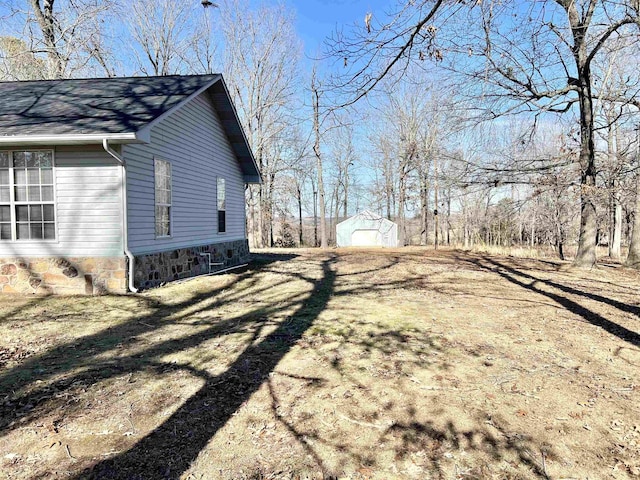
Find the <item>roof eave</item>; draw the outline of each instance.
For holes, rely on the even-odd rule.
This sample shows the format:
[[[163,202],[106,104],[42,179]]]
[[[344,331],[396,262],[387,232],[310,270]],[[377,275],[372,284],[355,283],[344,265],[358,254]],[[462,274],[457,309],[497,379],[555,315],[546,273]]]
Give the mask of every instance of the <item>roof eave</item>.
[[[113,143],[119,144],[134,143],[145,143],[149,142],[148,135],[144,132],[132,132],[130,133],[115,133],[93,134],[65,134],[43,135],[28,135],[0,136],[0,146],[43,146],[66,145],[99,144],[105,139]]]
[[[226,104],[226,109],[236,127],[239,134],[236,139],[228,130],[226,132],[238,160],[241,164],[245,183],[250,184],[262,184],[262,176],[246,135],[240,121],[239,117],[223,76],[221,74],[218,80],[210,86],[210,94],[215,95],[214,89],[220,86],[224,93],[223,97]],[[214,100],[214,106],[218,106]],[[223,113],[218,110],[220,116]],[[224,119],[223,121],[223,129],[224,127]]]
[[[262,182],[260,175],[243,175],[243,180],[245,184],[261,184]]]

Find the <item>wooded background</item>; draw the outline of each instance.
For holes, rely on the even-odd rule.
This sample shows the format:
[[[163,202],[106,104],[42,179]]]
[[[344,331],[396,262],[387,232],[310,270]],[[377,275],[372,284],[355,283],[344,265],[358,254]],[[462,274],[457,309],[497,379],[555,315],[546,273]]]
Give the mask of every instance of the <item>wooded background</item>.
[[[263,176],[263,184],[247,188],[247,225],[251,246],[328,246],[335,241],[335,223],[365,208],[398,222],[401,244],[549,248],[563,259],[569,252],[577,266],[592,266],[596,260],[596,245],[607,246],[610,259],[626,259],[629,266],[640,266],[640,208],[639,181],[640,92],[639,0],[476,1],[452,2],[433,0],[391,2],[385,11],[362,11],[362,21],[339,27],[312,59],[306,54],[295,29],[295,10],[276,2],[173,0],[134,2],[122,0],[0,0],[0,78],[4,81],[84,77],[223,73]]]

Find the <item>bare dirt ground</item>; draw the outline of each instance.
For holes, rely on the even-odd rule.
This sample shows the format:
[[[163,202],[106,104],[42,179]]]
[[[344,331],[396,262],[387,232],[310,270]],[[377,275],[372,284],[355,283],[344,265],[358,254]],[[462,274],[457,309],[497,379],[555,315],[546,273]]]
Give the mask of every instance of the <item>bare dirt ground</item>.
[[[248,271],[233,275],[201,278],[129,297],[0,297],[0,477],[14,479],[74,478],[163,479],[304,479],[629,478],[640,478],[640,275],[611,264],[588,271],[573,270],[565,263],[445,250],[405,249],[401,250],[309,250],[262,253]]]

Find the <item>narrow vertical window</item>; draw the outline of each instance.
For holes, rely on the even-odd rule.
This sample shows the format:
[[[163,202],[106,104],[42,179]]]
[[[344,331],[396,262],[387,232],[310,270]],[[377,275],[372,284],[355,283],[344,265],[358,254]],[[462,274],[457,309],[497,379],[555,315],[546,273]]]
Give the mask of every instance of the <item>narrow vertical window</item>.
[[[11,217],[10,190],[11,190],[10,177],[10,158],[8,152],[0,152],[0,240],[12,240]]]
[[[225,178],[217,178],[217,200],[218,222],[218,233],[226,233],[226,195]]]
[[[154,160],[155,182],[155,231],[156,237],[167,237],[171,235],[171,204],[172,200],[171,196],[171,166],[169,162],[156,159]]]

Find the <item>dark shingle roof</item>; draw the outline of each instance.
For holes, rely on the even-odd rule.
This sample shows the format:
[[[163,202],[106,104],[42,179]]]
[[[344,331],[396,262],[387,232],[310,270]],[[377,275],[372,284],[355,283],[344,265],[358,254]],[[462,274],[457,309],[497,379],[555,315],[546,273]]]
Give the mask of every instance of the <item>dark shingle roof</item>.
[[[0,82],[0,143],[5,145],[32,144],[50,145],[55,144],[101,142],[103,138],[124,142],[149,142],[149,129],[151,124],[186,102],[189,98],[207,89],[248,183],[260,182],[260,175],[254,158],[221,75],[207,75],[52,80],[17,82]]]
[[[139,77],[97,79],[74,79],[0,83],[0,136],[113,134],[137,132],[146,125],[220,77],[219,75],[198,75],[192,76]]]

